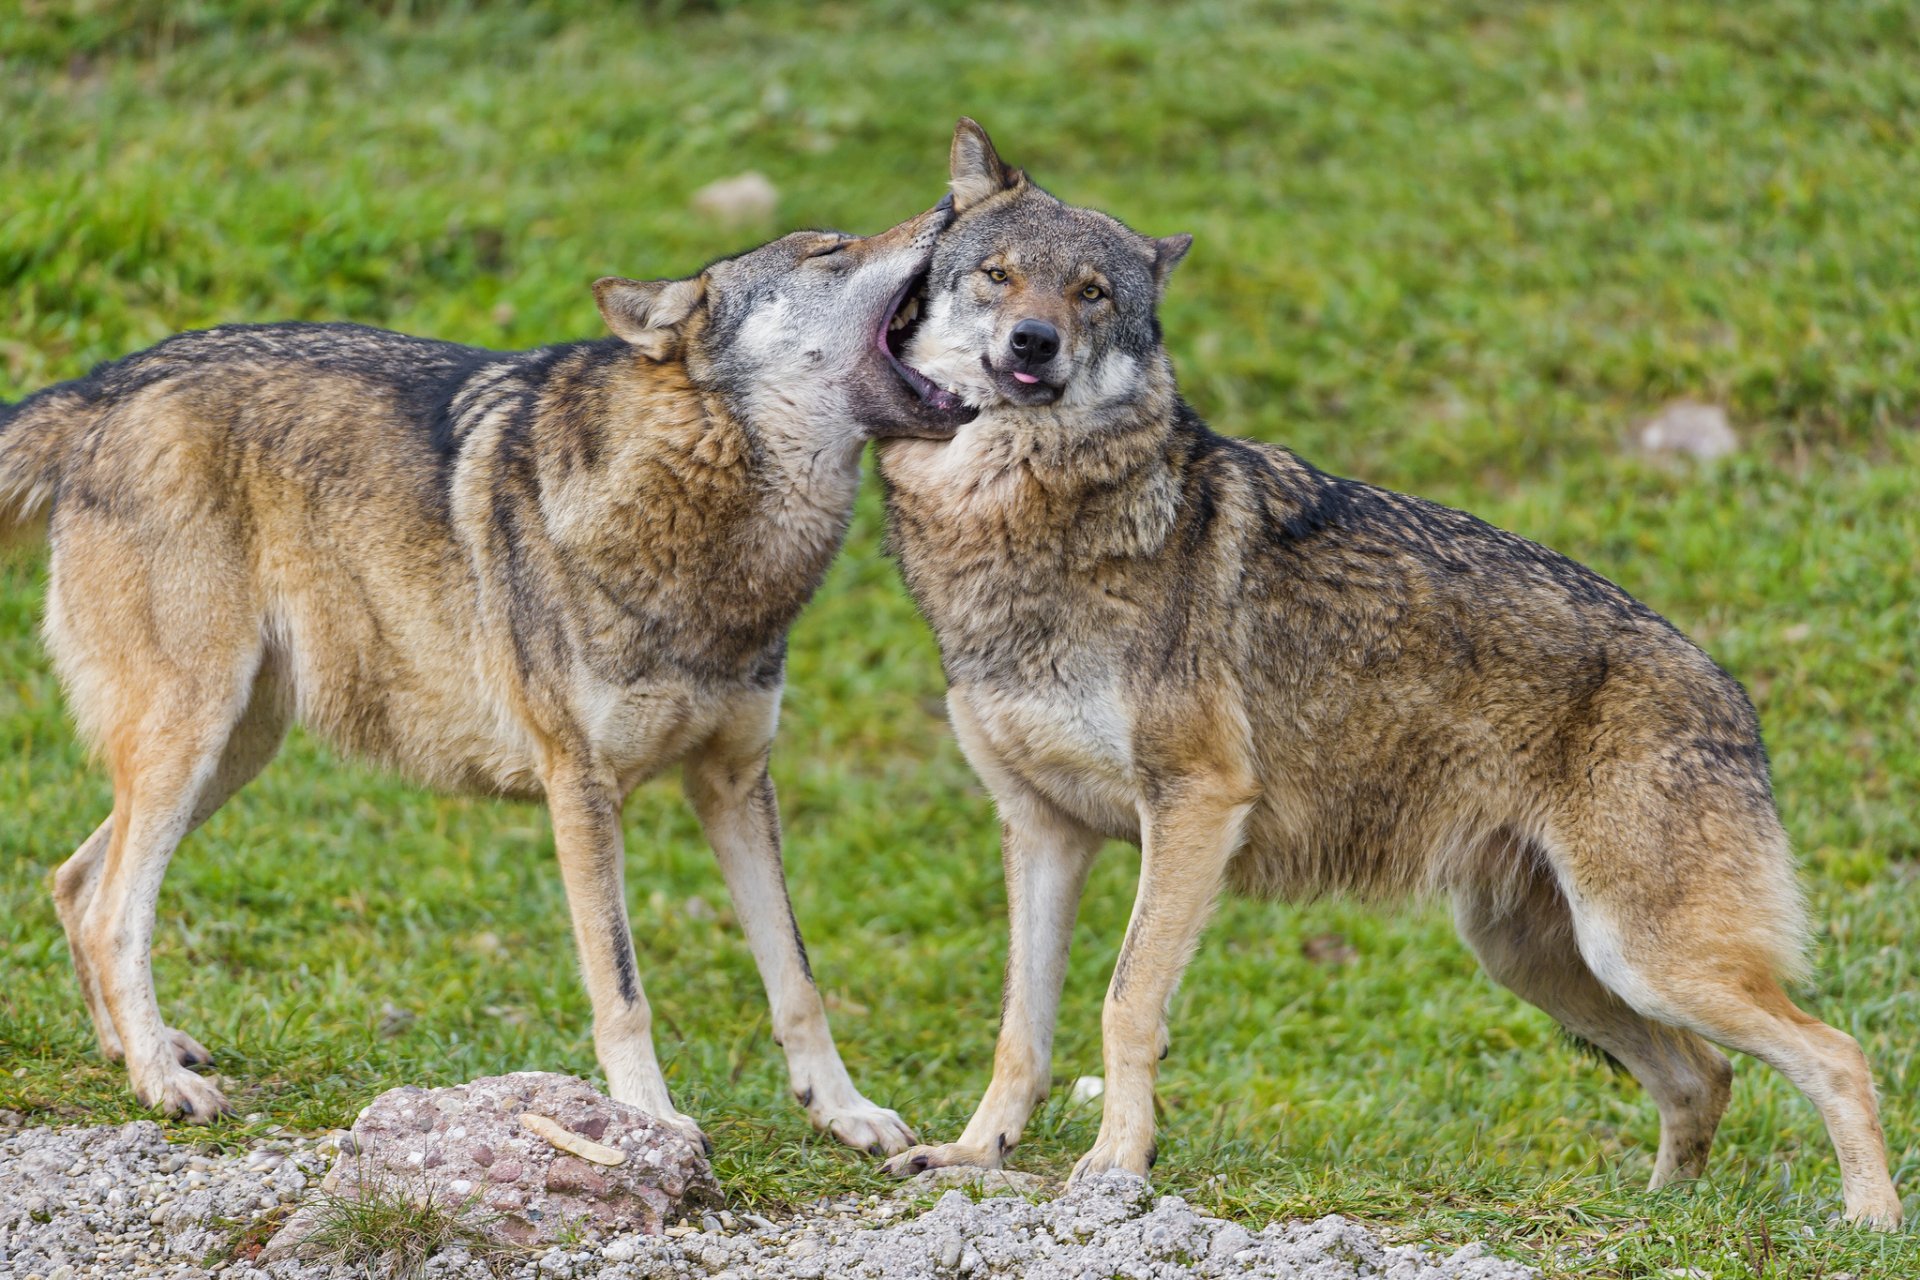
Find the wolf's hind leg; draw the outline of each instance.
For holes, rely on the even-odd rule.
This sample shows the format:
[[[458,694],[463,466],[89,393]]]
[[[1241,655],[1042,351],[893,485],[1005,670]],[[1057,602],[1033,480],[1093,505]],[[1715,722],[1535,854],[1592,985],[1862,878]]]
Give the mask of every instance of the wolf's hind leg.
[[[1569,1033],[1601,1049],[1633,1074],[1653,1099],[1660,1113],[1660,1142],[1649,1187],[1703,1175],[1716,1129],[1729,1099],[1732,1068],[1725,1056],[1692,1032],[1655,1023],[1635,1011],[1597,979],[1580,955],[1567,902],[1544,869],[1528,871],[1517,893],[1497,894],[1477,885],[1456,892],[1454,903],[1456,926],[1491,978],[1553,1017]]]
[[[143,1104],[193,1122],[204,1123],[227,1110],[218,1088],[181,1065],[182,1051],[197,1058],[206,1052],[188,1037],[184,1045],[161,1020],[152,980],[151,947],[156,901],[171,855],[192,824],[199,801],[216,772],[237,707],[224,706],[187,683],[153,692],[138,723],[127,728],[115,753],[115,809],[103,867],[80,926],[81,943],[122,1046],[135,1093]]]
[[[879,1157],[903,1150],[914,1141],[914,1134],[897,1113],[869,1101],[857,1090],[836,1048],[791,905],[783,870],[777,800],[761,747],[741,754],[716,746],[687,759],[684,769],[685,789],[711,843],[768,996],[775,1039],[787,1056],[791,1089],[815,1127],[842,1143]]]
[[[276,682],[275,673],[264,667],[256,678],[249,704],[225,746],[218,766],[196,803],[189,834],[258,773],[277,751],[291,717],[291,703],[284,686]],[[107,819],[55,873],[53,891],[57,911],[65,930],[74,966],[103,1056],[110,1061],[123,1061],[125,1052],[102,995],[99,977],[89,963],[79,934],[113,834],[113,819]],[[181,1066],[208,1066],[212,1056],[192,1035],[168,1026],[165,1033]]]
[[[58,916],[66,935],[73,966],[103,1057],[115,1062],[125,1059],[123,1049],[102,995],[99,978],[90,963],[81,936],[81,926],[99,880],[100,870],[113,834],[113,822],[109,817],[54,873],[52,894]]]
[[[1801,924],[1785,836],[1773,814],[1707,793],[1691,796],[1686,812],[1663,815],[1659,834],[1637,834],[1637,824],[1617,824],[1601,838],[1582,828],[1559,854],[1580,950],[1597,976],[1641,1013],[1759,1058],[1781,1072],[1813,1103],[1823,1118],[1840,1165],[1845,1216],[1854,1223],[1890,1229],[1901,1221],[1902,1207],[1892,1182],[1869,1066],[1855,1039],[1796,1008],[1779,981],[1797,954]],[[1675,883],[1675,847],[1684,849],[1685,880]]]

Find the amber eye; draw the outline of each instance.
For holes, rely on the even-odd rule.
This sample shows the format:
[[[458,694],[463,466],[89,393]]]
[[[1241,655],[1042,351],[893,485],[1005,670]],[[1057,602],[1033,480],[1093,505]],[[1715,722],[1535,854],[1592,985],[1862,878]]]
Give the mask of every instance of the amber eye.
[[[1099,285],[1089,284],[1080,291],[1083,298],[1089,301],[1096,301],[1106,296],[1104,291]]]
[[[1005,283],[1008,279],[1008,275],[1006,271],[996,267],[986,269],[986,273],[991,281],[995,283]]]

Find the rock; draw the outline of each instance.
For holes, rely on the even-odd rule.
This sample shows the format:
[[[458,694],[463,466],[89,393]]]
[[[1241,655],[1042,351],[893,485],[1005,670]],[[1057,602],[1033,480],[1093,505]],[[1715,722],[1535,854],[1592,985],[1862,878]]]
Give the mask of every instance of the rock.
[[[1684,454],[1700,460],[1713,460],[1737,451],[1740,443],[1724,409],[1716,405],[1682,400],[1670,403],[1639,429],[1639,443],[1645,451],[1657,454]]]
[[[1078,1106],[1089,1103],[1101,1097],[1105,1091],[1104,1077],[1089,1075],[1076,1078],[1069,1092],[1069,1104]]]
[[[332,1196],[356,1199],[373,1192],[432,1202],[475,1217],[476,1228],[504,1243],[528,1250],[617,1235],[660,1234],[670,1220],[719,1200],[719,1189],[703,1153],[687,1139],[640,1110],[611,1100],[576,1077],[525,1071],[431,1091],[410,1085],[381,1095],[359,1116],[322,1186]],[[296,1251],[326,1210],[324,1200],[304,1206],[268,1243],[266,1257],[282,1258]]]
[[[692,209],[728,227],[741,227],[765,224],[773,219],[778,201],[778,190],[766,176],[756,171],[747,171],[732,177],[712,182],[696,191],[691,198]]]

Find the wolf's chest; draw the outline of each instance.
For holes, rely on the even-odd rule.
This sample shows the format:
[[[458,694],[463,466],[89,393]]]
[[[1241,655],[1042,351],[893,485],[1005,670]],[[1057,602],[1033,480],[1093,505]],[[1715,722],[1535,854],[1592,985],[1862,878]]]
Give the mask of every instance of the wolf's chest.
[[[1132,752],[1133,724],[1130,710],[1121,699],[1116,684],[1105,679],[1083,679],[1035,690],[1006,691],[976,686],[953,690],[964,747],[980,772],[991,778],[997,767],[1020,778],[1028,786],[1089,827],[1116,838],[1138,839],[1139,793]]]

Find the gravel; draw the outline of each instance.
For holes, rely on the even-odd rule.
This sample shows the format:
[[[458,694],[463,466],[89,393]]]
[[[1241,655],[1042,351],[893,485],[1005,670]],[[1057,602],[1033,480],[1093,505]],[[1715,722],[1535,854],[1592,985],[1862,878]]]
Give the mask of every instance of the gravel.
[[[1521,1280],[1538,1273],[1470,1245],[1444,1258],[1408,1246],[1387,1246],[1368,1228],[1341,1217],[1270,1225],[1259,1231],[1202,1215],[1176,1197],[1155,1197],[1146,1182],[1120,1174],[1097,1178],[1050,1201],[1033,1196],[1039,1184],[1025,1175],[984,1175],[978,1187],[955,1188],[952,1170],[908,1184],[903,1198],[870,1196],[818,1202],[808,1213],[781,1223],[751,1213],[711,1212],[655,1235],[621,1235],[589,1245],[481,1259],[452,1247],[426,1263],[424,1280],[896,1280],[1031,1276],[1032,1280],[1184,1280],[1188,1277],[1257,1280]],[[0,1129],[0,1276],[15,1280],[78,1280],[82,1277],[229,1277],[233,1280],[342,1280],[365,1273],[292,1259],[260,1266],[249,1243],[232,1258],[234,1240],[255,1241],[317,1182],[337,1150],[339,1134],[317,1139],[274,1134],[244,1150],[221,1153],[168,1144],[157,1124],[138,1122],[115,1127]],[[935,1193],[939,1200],[923,1213],[918,1205]]]

